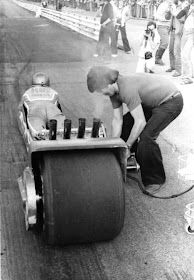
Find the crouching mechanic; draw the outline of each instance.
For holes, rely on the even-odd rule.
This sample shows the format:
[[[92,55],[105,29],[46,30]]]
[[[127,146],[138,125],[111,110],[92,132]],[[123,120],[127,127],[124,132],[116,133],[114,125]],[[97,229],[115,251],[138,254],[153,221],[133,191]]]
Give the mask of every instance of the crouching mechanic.
[[[90,92],[97,92],[109,96],[113,108],[112,133],[112,137],[121,137],[127,143],[129,150],[135,152],[137,160],[140,166],[143,184],[148,191],[154,192],[158,191],[166,179],[163,165],[161,152],[156,140],[160,132],[164,129],[181,113],[183,106],[183,99],[181,93],[172,82],[168,79],[158,75],[145,73],[138,73],[127,76],[120,75],[118,71],[102,66],[96,66],[91,68],[87,76],[87,84]],[[123,103],[127,105],[129,111],[123,117]]]
[[[63,129],[65,117],[61,111],[59,102],[58,93],[51,88],[50,87],[50,81],[48,76],[43,73],[39,72],[33,75],[32,80],[32,87],[25,92],[22,97],[19,107],[20,110],[22,106],[25,106],[27,113],[27,121],[29,129],[31,134],[34,139],[42,139],[41,131],[49,128],[49,120],[53,119],[57,120],[57,129]]]

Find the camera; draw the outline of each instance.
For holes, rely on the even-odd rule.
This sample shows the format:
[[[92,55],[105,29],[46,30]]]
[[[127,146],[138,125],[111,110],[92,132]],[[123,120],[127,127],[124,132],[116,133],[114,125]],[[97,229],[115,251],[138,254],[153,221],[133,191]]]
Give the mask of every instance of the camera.
[[[151,30],[150,29],[146,29],[145,31],[145,35],[151,35]]]
[[[149,36],[152,36],[152,32],[153,34],[152,30],[148,29],[146,29],[144,35],[145,39],[147,40]]]

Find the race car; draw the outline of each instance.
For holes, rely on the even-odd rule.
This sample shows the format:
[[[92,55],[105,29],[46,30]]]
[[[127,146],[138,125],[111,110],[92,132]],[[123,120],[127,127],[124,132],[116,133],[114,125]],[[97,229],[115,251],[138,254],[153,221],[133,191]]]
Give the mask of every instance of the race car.
[[[112,239],[119,234],[123,226],[125,209],[124,190],[123,182],[125,181],[127,169],[127,147],[125,142],[119,138],[111,138],[107,137],[105,128],[99,119],[94,119],[92,127],[86,127],[86,120],[79,119],[78,128],[71,128],[71,121],[67,119],[64,123],[64,130],[56,130],[56,120],[50,121],[50,128],[41,131],[42,140],[37,140],[33,138],[28,127],[27,116],[27,111],[24,105],[18,110],[18,126],[24,140],[28,155],[28,162],[26,167],[23,172],[22,176],[18,178],[18,182],[24,209],[26,229],[38,230],[48,244],[59,245],[103,241]]]

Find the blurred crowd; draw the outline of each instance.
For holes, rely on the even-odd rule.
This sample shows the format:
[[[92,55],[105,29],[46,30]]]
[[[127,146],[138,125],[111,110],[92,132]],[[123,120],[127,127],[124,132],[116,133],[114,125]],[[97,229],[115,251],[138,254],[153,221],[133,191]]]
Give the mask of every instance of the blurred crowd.
[[[100,17],[100,28],[98,41],[94,57],[106,57],[110,55],[117,58],[118,52],[118,36],[121,35],[124,50],[126,54],[133,54],[133,49],[130,45],[127,37],[126,26],[127,21],[133,17],[143,18],[142,17],[148,18],[142,38],[137,63],[136,72],[143,72],[154,73],[154,67],[156,64],[161,66],[165,65],[163,61],[163,56],[167,49],[169,50],[169,66],[165,72],[172,72],[172,77],[177,77],[181,76],[183,78],[182,82],[185,84],[193,83],[194,73],[194,0],[106,0],[49,0],[45,1],[41,0],[43,7],[46,7],[46,3],[55,5],[57,10],[61,10],[65,6],[83,9],[96,9],[96,15]]]
[[[161,2],[162,0],[124,0],[126,1],[122,1],[129,6],[130,16],[136,18],[144,18],[153,19],[157,8]],[[97,16],[103,4],[104,0],[47,0],[48,4],[58,5],[62,7],[64,6],[73,8],[84,9],[82,10],[97,12]],[[119,0],[118,1],[115,2],[119,2]],[[40,0],[35,0],[38,1]]]
[[[182,76],[182,83],[186,84],[193,83],[194,73],[194,0],[165,0],[159,4],[154,16],[154,20],[149,20],[142,35],[142,39],[137,63],[136,72],[143,72],[154,73],[154,68],[155,64],[163,66],[165,65],[162,59],[164,54],[167,49],[169,50],[169,66],[166,72],[172,72],[172,77],[177,77]],[[123,44],[123,49],[127,54],[131,54],[131,47],[129,44],[126,31],[126,23],[130,17],[129,7],[128,3],[121,1],[117,2],[113,0],[106,0],[101,10],[101,18],[100,22],[101,26],[99,34],[99,38],[94,56],[97,57],[99,56],[104,57],[109,53],[113,57],[117,57],[118,41],[118,34],[120,31]]]
[[[146,18],[151,19],[153,18],[157,8],[162,0],[126,0],[125,3],[129,6],[130,16],[136,18]],[[64,4],[63,5],[70,7],[84,9],[90,11],[94,11],[98,12],[101,8],[102,5],[104,1],[102,0],[63,0]],[[119,0],[118,1],[115,2],[119,2]]]

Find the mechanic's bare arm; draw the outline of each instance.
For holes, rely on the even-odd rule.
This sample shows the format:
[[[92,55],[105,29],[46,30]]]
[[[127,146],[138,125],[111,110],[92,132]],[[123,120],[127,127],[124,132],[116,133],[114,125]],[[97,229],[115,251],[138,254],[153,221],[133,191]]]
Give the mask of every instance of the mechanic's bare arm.
[[[123,108],[121,105],[120,107],[113,110],[113,114],[112,127],[112,137],[120,137],[122,129],[123,119]]]
[[[144,114],[142,107],[142,106],[140,103],[134,110],[130,112],[134,119],[134,124],[131,131],[130,135],[127,141],[127,144],[130,148],[133,144],[137,139],[143,130],[146,124],[146,122]]]

